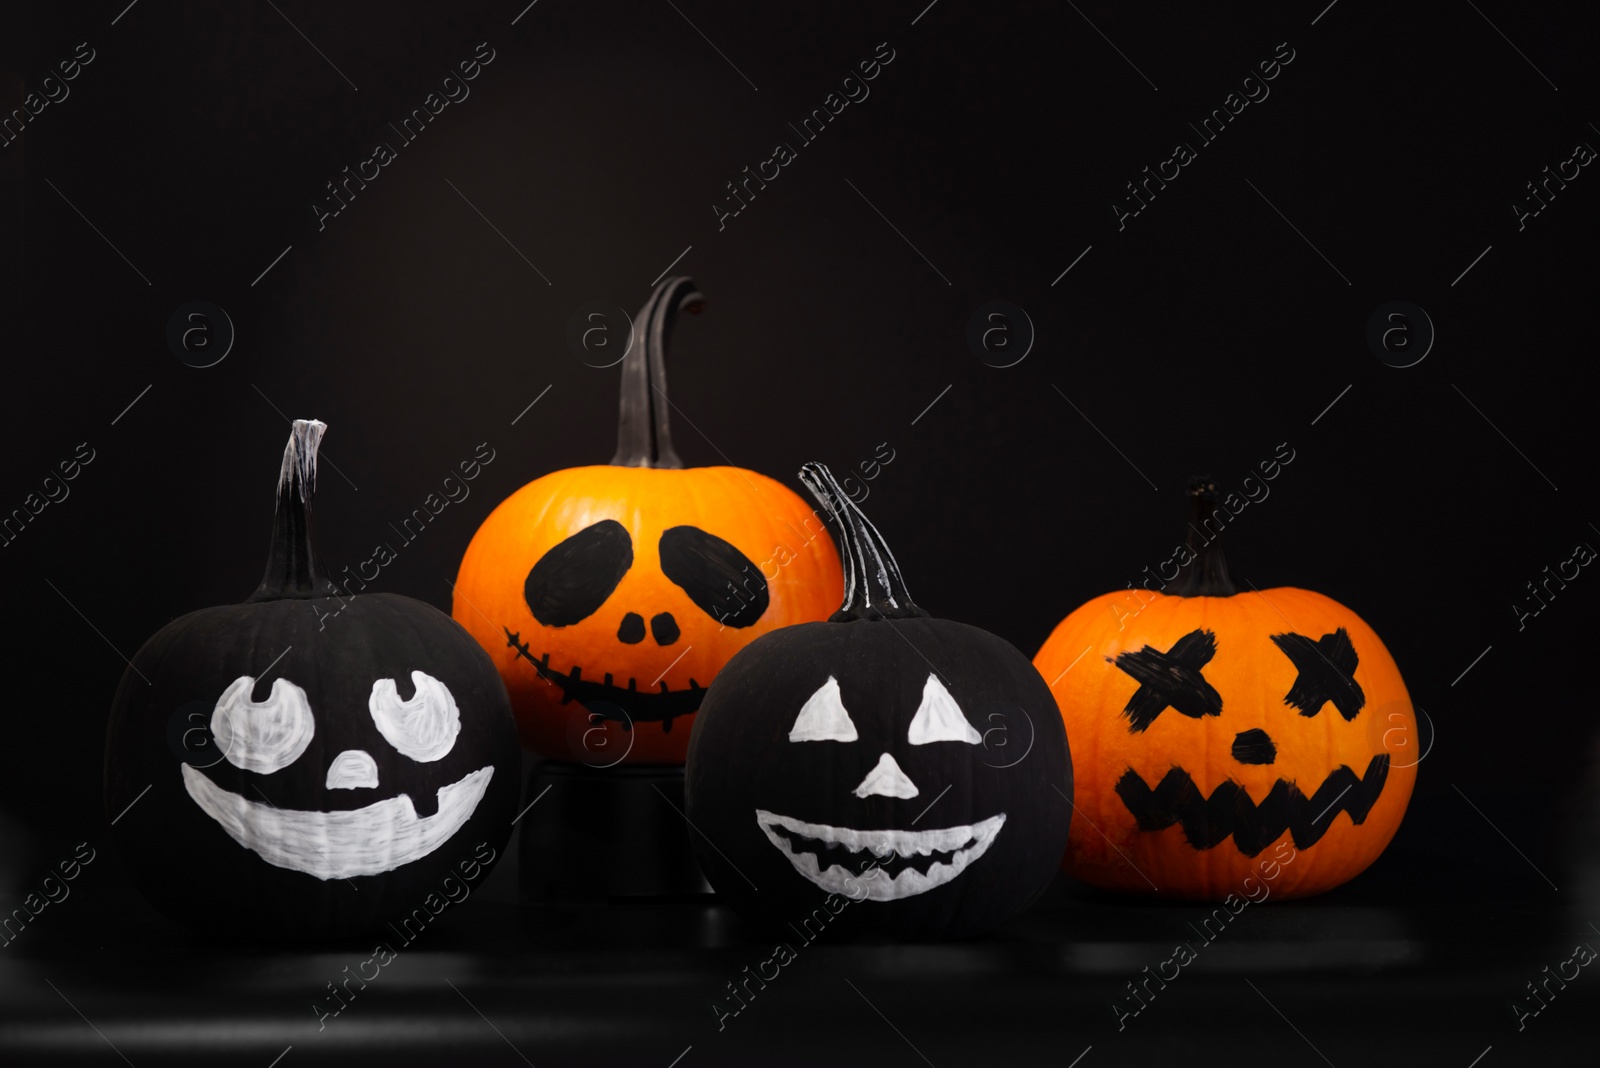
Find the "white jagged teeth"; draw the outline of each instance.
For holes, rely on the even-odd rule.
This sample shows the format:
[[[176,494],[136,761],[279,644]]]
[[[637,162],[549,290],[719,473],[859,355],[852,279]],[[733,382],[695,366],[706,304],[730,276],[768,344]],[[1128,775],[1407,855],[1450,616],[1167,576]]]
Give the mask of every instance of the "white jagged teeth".
[[[934,852],[954,852],[978,836],[977,831],[988,823],[924,831],[882,830],[860,830],[806,822],[758,809],[758,818],[765,824],[774,824],[793,834],[831,844],[841,844],[853,851],[869,850],[880,856],[893,852],[902,855]]]
[[[1004,812],[973,825],[925,831],[868,831],[807,823],[760,809],[756,813],[758,825],[773,845],[783,852],[797,871],[824,890],[858,900],[888,901],[920,894],[953,879],[987,851],[1006,820]],[[803,848],[798,851],[779,829],[795,836],[846,847],[852,854],[867,850],[881,859],[895,854],[931,856],[935,852],[952,854],[949,862],[933,861],[925,874],[909,865],[892,877],[876,866],[858,875],[835,863],[821,870],[817,855]]]

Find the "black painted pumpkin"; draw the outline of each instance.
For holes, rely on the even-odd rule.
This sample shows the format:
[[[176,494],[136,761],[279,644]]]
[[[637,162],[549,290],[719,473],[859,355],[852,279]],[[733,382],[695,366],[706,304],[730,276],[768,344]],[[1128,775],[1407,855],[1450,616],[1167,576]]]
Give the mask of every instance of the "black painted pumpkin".
[[[979,628],[931,617],[911,601],[895,561],[879,533],[821,464],[806,464],[799,477],[839,524],[846,579],[844,602],[828,621],[791,626],[762,637],[733,657],[707,692],[689,745],[686,800],[699,861],[720,896],[753,920],[809,938],[821,926],[914,939],[967,936],[990,929],[1024,909],[1051,881],[1070,828],[1071,767],[1065,731],[1049,688],[1024,656],[1006,641]]]
[[[112,707],[106,752],[106,808],[116,845],[140,889],[163,911],[192,926],[240,937],[319,938],[358,934],[388,921],[415,926],[468,892],[507,841],[518,793],[519,749],[507,696],[492,663],[475,641],[445,614],[421,602],[393,594],[336,595],[314,555],[311,502],[322,422],[296,420],[281,468],[273,539],[263,583],[244,604],[204,609],[178,618],[145,643],[124,674]]]

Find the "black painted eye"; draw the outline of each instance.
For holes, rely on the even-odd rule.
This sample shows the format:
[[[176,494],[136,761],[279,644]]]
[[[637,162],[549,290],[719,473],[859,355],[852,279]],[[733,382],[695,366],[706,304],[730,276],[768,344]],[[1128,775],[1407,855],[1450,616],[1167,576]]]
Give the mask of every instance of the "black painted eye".
[[[1297,708],[1302,716],[1315,717],[1330,701],[1346,721],[1353,720],[1365,705],[1365,696],[1361,687],[1353,678],[1359,659],[1347,630],[1341,626],[1335,632],[1313,639],[1293,632],[1271,635],[1271,639],[1292,662],[1299,674],[1284,700],[1287,705]]]
[[[561,627],[577,623],[598,610],[611,595],[634,561],[631,539],[626,529],[617,521],[607,519],[598,522],[558,543],[531,569],[525,584],[525,598],[535,619],[544,626]]]
[[[1217,716],[1222,713],[1223,699],[1204,677],[1202,671],[1215,655],[1217,647],[1214,632],[1197,628],[1181,637],[1165,653],[1147,644],[1141,650],[1121,652],[1113,661],[1115,666],[1142,684],[1127,701],[1123,714],[1129,721],[1129,733],[1143,732],[1165,709],[1170,708],[1187,717]]]
[[[759,568],[727,541],[692,526],[668,528],[661,537],[659,548],[662,571],[668,579],[681,588],[701,610],[725,625],[740,628],[752,625],[765,613],[769,603],[767,585]]]

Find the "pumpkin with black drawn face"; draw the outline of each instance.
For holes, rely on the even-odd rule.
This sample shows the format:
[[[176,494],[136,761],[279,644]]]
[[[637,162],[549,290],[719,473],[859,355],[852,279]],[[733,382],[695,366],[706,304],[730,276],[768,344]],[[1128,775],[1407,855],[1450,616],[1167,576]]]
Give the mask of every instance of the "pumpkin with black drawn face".
[[[731,656],[754,639],[777,628],[826,616],[838,599],[842,581],[836,553],[818,518],[791,490],[764,475],[732,466],[685,469],[671,446],[663,364],[666,337],[678,309],[699,310],[700,296],[689,278],[669,278],[659,286],[641,314],[641,335],[624,360],[618,449],[610,464],[555,471],[521,488],[486,518],[464,555],[455,587],[453,615],[492,655],[511,695],[525,746],[546,758],[594,765],[682,763],[694,718],[709,684]]]
[[[1050,882],[1068,833],[1072,773],[1065,733],[1045,683],[1022,655],[1001,638],[972,626],[933,618],[911,601],[882,537],[821,465],[808,463],[800,478],[839,520],[848,575],[844,605],[827,621],[790,627],[760,639],[733,658],[709,689],[688,755],[686,797],[698,860],[717,893],[742,913],[782,931],[789,924],[877,933],[912,939],[968,936],[990,929],[1019,912]]]
[[[1293,588],[1241,591],[1232,583],[1213,529],[1217,504],[1214,484],[1197,478],[1191,488],[1193,514],[1181,572],[1167,590],[1120,591],[1091,600],[1061,622],[1035,657],[1035,666],[1050,683],[1075,746],[1077,813],[1063,867],[1094,886],[1158,896],[1215,900],[1248,892],[1247,878],[1261,879],[1263,865],[1292,856],[1275,874],[1271,893],[1287,898],[1319,893],[1355,877],[1378,857],[1400,826],[1416,776],[1418,736],[1412,705],[1395,662],[1373,630],[1350,609],[1317,592]]]
[[[310,496],[322,423],[299,420],[285,454],[268,574],[248,602],[191,612],[157,633],[135,655],[114,699],[106,748],[106,811],[119,852],[142,890],[156,906],[190,925],[241,938],[339,938],[442,910],[447,899],[460,900],[503,848],[515,810],[520,760],[507,696],[490,662],[473,640],[442,611],[394,594],[335,592],[317,562],[312,544]]]

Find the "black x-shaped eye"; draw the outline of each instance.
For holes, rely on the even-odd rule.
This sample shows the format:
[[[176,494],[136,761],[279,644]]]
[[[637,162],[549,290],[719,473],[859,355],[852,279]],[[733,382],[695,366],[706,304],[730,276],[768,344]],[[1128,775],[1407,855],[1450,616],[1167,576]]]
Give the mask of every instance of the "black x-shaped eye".
[[[1200,669],[1216,655],[1216,641],[1213,632],[1197,629],[1178,639],[1167,653],[1148,645],[1137,651],[1120,653],[1114,660],[1114,665],[1142,684],[1128,700],[1123,713],[1130,720],[1129,733],[1143,732],[1168,706],[1190,718],[1220,715],[1223,703],[1221,695],[1204,679]]]
[[[525,599],[535,619],[544,626],[561,627],[577,623],[594,613],[611,595],[633,562],[632,542],[627,530],[617,521],[606,519],[598,522],[567,538],[548,551],[531,569],[525,583]]]
[[[1294,632],[1272,635],[1271,639],[1292,662],[1299,674],[1285,698],[1285,703],[1298,709],[1302,716],[1316,716],[1330,700],[1346,721],[1354,720],[1364,706],[1365,695],[1353,676],[1359,660],[1350,637],[1343,627],[1334,632],[1315,640]]]
[[[684,525],[667,529],[660,538],[659,549],[662,571],[671,582],[683,589],[696,606],[719,622],[737,628],[752,626],[765,613],[769,603],[767,585],[759,568],[729,542],[692,526]]]

